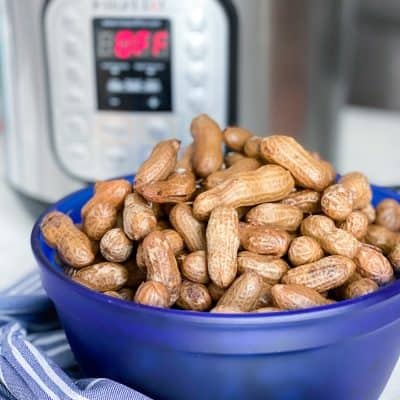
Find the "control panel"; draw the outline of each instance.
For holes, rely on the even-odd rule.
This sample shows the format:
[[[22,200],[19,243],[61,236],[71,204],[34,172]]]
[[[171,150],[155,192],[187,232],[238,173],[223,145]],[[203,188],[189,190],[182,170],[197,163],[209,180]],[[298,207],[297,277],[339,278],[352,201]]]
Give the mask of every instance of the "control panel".
[[[175,137],[186,143],[190,141],[190,121],[198,113],[207,113],[223,126],[228,123],[230,61],[229,17],[221,1],[215,0],[130,0],[50,0],[44,16],[49,81],[51,117],[54,150],[65,171],[82,180],[89,181],[133,173],[147,156],[156,142],[165,139]]]

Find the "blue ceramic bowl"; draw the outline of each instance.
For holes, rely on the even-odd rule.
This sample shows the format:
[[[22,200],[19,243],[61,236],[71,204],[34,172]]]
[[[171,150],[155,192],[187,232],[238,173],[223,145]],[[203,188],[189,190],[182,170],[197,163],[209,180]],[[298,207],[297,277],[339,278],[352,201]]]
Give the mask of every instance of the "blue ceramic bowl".
[[[156,399],[204,399],[343,400],[376,400],[383,389],[399,356],[400,348],[400,281],[360,298],[322,307],[298,311],[268,314],[219,315],[204,313],[159,309],[126,302],[91,291],[73,282],[63,274],[54,257],[55,253],[44,242],[39,229],[40,218],[32,232],[32,247],[39,265],[44,288],[55,306],[76,358],[83,369],[90,376],[108,377],[126,384]],[[59,210],[69,214],[75,222],[80,222],[80,209],[92,194],[92,187],[79,191],[61,200],[46,211]],[[374,203],[388,197],[400,200],[400,196],[388,190],[374,187]]]

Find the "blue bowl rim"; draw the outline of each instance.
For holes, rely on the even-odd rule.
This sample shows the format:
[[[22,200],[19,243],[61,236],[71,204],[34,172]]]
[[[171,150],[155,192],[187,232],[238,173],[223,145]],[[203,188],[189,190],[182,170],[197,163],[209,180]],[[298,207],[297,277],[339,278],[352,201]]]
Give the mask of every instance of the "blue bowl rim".
[[[98,302],[133,311],[149,313],[153,316],[165,316],[201,323],[216,323],[220,322],[232,324],[251,324],[263,322],[274,324],[282,324],[333,317],[368,308],[400,294],[400,279],[387,285],[372,293],[354,299],[341,301],[327,305],[298,310],[263,313],[214,313],[160,308],[143,305],[111,297],[94,291],[73,281],[59,270],[55,269],[42,251],[40,237],[41,237],[40,224],[46,214],[56,209],[62,204],[71,200],[78,194],[91,191],[92,185],[73,192],[48,207],[39,217],[35,223],[31,235],[31,246],[35,257],[40,267],[45,269],[66,285],[70,285],[73,290]],[[387,188],[371,185],[374,191],[378,191],[388,197],[400,200],[400,196],[395,192]]]

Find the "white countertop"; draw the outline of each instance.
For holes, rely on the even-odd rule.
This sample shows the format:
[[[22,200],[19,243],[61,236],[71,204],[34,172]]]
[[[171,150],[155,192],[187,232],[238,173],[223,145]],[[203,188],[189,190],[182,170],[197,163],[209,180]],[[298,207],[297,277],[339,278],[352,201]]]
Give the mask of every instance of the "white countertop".
[[[1,223],[0,238],[0,269],[2,272],[0,280],[0,289],[7,286],[34,268],[35,264],[30,248],[30,234],[35,218],[33,214],[28,211],[26,206],[21,199],[7,184],[4,178],[4,171],[2,147],[4,138],[0,134],[0,219]],[[396,367],[386,388],[379,400],[400,400],[400,361]],[[340,133],[345,136],[347,131],[351,132],[354,124],[348,122],[354,120],[354,113],[350,117],[346,119],[346,123],[342,125],[346,131]],[[364,123],[363,130],[364,135],[368,130],[368,124]],[[362,123],[361,121],[356,121],[358,129]],[[354,400],[352,399],[342,399],[345,400]]]
[[[30,248],[30,233],[35,218],[24,205],[22,200],[7,184],[4,177],[5,172],[3,162],[4,158],[3,147],[4,138],[0,134],[0,219],[1,223],[0,236],[0,266],[1,273],[0,284],[0,289],[4,288],[14,281],[18,279],[35,267],[35,263]]]

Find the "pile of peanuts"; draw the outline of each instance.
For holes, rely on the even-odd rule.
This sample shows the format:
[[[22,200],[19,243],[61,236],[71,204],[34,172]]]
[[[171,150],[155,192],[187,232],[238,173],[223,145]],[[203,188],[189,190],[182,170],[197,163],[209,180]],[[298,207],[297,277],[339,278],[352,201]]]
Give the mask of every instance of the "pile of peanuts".
[[[335,184],[336,174],[332,166],[317,155],[306,150],[292,137],[280,135],[258,137],[239,127],[229,127],[222,131],[216,122],[206,115],[199,115],[191,123],[192,144],[183,150],[178,139],[159,142],[138,171],[133,185],[123,179],[95,183],[94,196],[81,209],[82,225],[75,225],[69,216],[59,212],[51,212],[42,221],[41,230],[46,243],[57,250],[59,260],[71,279],[93,290],[121,299],[151,306],[220,313],[271,312],[319,306],[368,294],[393,281],[395,272],[400,270],[400,205],[393,199],[383,200],[375,210],[371,203],[372,193],[367,179],[362,173],[354,172],[344,175]],[[224,145],[231,151],[224,156]]]

